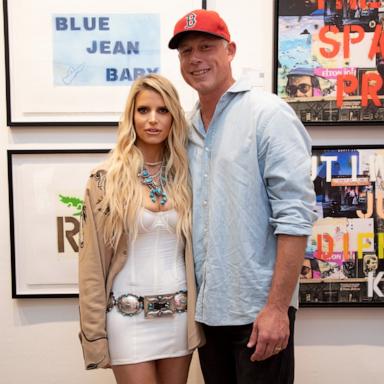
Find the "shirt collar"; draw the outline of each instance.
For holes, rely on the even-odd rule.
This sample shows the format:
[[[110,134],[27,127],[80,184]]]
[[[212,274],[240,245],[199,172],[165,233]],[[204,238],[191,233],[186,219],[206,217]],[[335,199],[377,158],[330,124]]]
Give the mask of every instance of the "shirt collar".
[[[242,76],[240,79],[236,80],[228,90],[224,93],[220,99],[221,100],[226,97],[227,94],[232,94],[250,91],[252,87],[252,82],[250,78],[246,76]],[[199,132],[204,137],[206,132],[199,130],[201,118],[200,115],[200,103],[201,102],[197,101],[194,106],[189,116],[191,118],[192,124],[195,128],[197,132]]]
[[[250,91],[252,87],[252,83],[249,78],[250,77],[244,76],[234,82],[234,84],[225,92],[228,93],[238,93],[243,92]]]
[[[229,89],[225,92],[221,98],[226,94],[229,93],[237,93],[250,91],[252,87],[252,83],[249,77],[245,76],[244,76],[239,79],[235,81]],[[194,106],[191,112],[191,116],[195,116],[196,112],[200,109],[200,105],[199,101],[197,101]]]

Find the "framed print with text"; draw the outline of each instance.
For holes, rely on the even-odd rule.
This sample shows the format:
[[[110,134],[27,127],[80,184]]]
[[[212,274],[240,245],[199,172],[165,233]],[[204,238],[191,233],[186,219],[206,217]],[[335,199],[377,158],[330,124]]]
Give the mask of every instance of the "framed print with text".
[[[83,197],[85,190],[85,186],[92,169],[106,159],[108,149],[98,150],[8,150],[8,167],[11,247],[12,281],[12,298],[60,297],[73,297],[78,295],[78,258],[80,215],[83,204]]]
[[[275,0],[275,52],[274,89],[276,93],[290,104],[305,125],[354,125],[369,124],[382,125],[384,120],[384,1],[364,0]]]
[[[380,146],[324,146],[314,147],[312,151],[312,174],[316,195],[318,219],[314,225],[312,234],[309,238],[300,277],[300,290],[299,301],[301,306],[384,306],[384,145]]]
[[[7,118],[9,126],[48,125],[116,125],[124,108],[130,85],[137,77],[149,73],[159,73],[169,78],[178,90],[185,110],[191,110],[196,97],[193,90],[185,83],[180,74],[177,52],[168,48],[168,41],[172,37],[174,24],[181,16],[194,9],[201,8],[206,3],[201,0],[162,0],[109,0],[60,0],[56,1],[44,0],[3,0],[5,26],[5,36],[7,83]]]

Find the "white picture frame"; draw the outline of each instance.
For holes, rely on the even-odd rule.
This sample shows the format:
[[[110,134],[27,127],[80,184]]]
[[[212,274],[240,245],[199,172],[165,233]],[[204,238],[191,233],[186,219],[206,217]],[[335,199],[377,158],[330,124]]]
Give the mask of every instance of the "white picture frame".
[[[12,298],[68,297],[78,296],[78,241],[81,211],[86,182],[93,168],[106,159],[108,149],[66,150],[8,150],[8,164],[11,254],[12,284]]]
[[[170,79],[178,90],[185,110],[191,110],[196,98],[194,91],[184,82],[180,74],[177,52],[168,49],[168,41],[172,37],[174,24],[181,16],[194,9],[201,8],[205,3],[200,0],[164,0],[160,2],[156,0],[60,0],[56,1],[44,0],[3,0],[5,31],[7,98],[7,121],[9,126],[19,126],[116,125],[120,118],[132,80],[141,74],[155,70]]]

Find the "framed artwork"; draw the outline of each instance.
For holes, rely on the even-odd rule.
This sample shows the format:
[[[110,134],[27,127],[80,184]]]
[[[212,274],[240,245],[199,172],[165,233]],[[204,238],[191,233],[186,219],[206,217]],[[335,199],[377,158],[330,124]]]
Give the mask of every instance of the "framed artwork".
[[[305,125],[351,125],[372,124],[379,125],[384,122],[384,1],[366,0],[275,0],[275,50],[274,89],[276,93],[290,104]]]
[[[312,151],[312,174],[316,195],[318,219],[309,238],[300,277],[300,306],[384,306],[384,146],[360,146],[324,146],[314,147]]]
[[[192,89],[185,83],[180,74],[177,52],[168,48],[168,42],[172,35],[175,23],[181,16],[194,9],[201,8],[206,3],[201,0],[163,0],[109,0],[60,0],[56,1],[44,0],[3,0],[5,28],[7,103],[7,120],[9,126],[104,125],[116,125],[122,113],[130,86],[137,77],[149,73],[161,73],[170,79],[179,91],[185,110],[191,110],[196,97]]]
[[[231,64],[234,78],[238,79],[243,76],[247,76],[252,82],[255,87],[263,90],[272,91],[273,59],[273,26],[274,2],[269,0],[241,0],[241,2],[231,1],[227,1],[207,0],[207,9],[215,11],[219,13],[227,25],[233,41],[237,44],[235,57]]]
[[[78,239],[80,223],[79,219],[87,180],[93,168],[104,160],[109,150],[105,149],[98,150],[8,150],[8,168],[10,219],[11,255],[12,275],[12,298],[60,297],[75,297],[78,293]]]

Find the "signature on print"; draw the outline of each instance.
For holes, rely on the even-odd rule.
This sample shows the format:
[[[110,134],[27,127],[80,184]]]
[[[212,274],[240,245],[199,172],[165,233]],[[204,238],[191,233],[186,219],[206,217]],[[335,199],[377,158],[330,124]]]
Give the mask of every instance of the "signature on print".
[[[68,85],[71,84],[74,79],[85,67],[85,63],[82,63],[76,67],[70,66],[69,67],[67,71],[67,73],[62,79],[64,83],[64,84]]]

